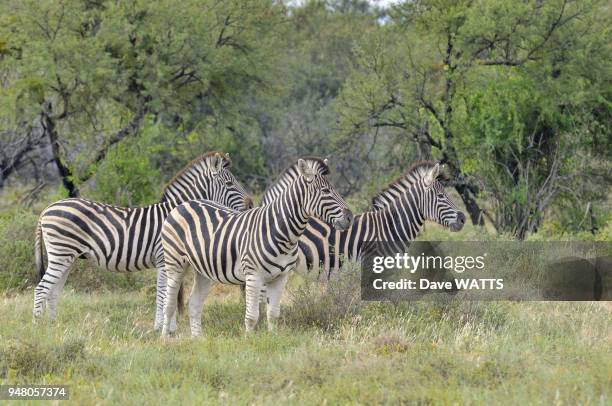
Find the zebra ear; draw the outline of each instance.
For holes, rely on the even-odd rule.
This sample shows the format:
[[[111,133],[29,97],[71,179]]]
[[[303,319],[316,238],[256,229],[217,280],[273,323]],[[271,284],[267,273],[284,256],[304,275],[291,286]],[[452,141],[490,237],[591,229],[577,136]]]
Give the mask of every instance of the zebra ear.
[[[326,166],[329,166],[329,161],[326,157],[323,161]]]
[[[305,177],[308,182],[312,181],[314,177],[314,175],[312,171],[308,166],[308,165],[305,160],[300,158],[298,161],[297,166],[299,171],[301,175]]]
[[[439,174],[439,163],[436,163],[434,167],[427,174],[424,179],[424,184],[425,182],[426,187],[430,187],[437,178]]]
[[[212,174],[216,175],[217,173],[223,169],[224,164],[224,160],[222,155],[218,153],[215,153],[214,158],[215,158],[213,162],[212,161],[212,166],[211,170]]]
[[[225,153],[223,159],[224,157],[225,162],[224,163],[224,167],[226,168],[230,168],[232,164],[229,153]]]

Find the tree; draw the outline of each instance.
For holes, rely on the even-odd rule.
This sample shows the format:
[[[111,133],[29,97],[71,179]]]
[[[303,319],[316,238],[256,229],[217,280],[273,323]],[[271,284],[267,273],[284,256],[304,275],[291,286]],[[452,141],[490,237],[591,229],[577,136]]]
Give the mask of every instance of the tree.
[[[22,124],[38,121],[53,152],[54,161],[69,196],[77,195],[81,184],[91,177],[112,146],[139,133],[147,115],[170,127],[189,133],[204,121],[233,115],[231,105],[246,92],[266,81],[275,38],[270,34],[282,16],[283,8],[265,0],[218,2],[185,1],[178,7],[171,1],[148,2],[136,0],[124,2],[59,1],[10,1],[3,3],[0,37],[6,51],[3,55],[2,70],[5,80],[1,96],[3,103],[1,119],[8,129],[25,137]]]
[[[469,115],[474,113],[472,95],[481,93],[481,89],[515,72],[531,83],[538,83],[546,71],[551,81],[562,76],[557,85],[542,89],[542,100],[553,104],[562,83],[585,79],[582,72],[568,68],[588,55],[603,62],[605,53],[597,55],[591,47],[601,44],[598,30],[608,33],[598,13],[607,9],[601,2],[540,1],[515,3],[496,1],[464,1],[424,0],[405,2],[397,6],[392,13],[392,21],[362,44],[358,62],[341,95],[338,111],[342,117],[341,126],[345,139],[360,137],[365,133],[377,133],[380,128],[393,129],[418,144],[422,155],[432,155],[447,165],[454,180],[454,186],[464,202],[474,224],[482,224],[483,212],[477,199],[483,187],[488,189],[492,179],[480,176],[480,171],[491,161],[480,154],[478,162],[471,158],[475,148],[488,145],[482,131],[478,135],[470,133]],[[518,119],[525,130],[539,134],[550,132],[553,139],[547,152],[559,154],[559,127],[552,121],[542,127],[541,112],[550,111],[549,106],[532,105]],[[521,239],[526,233],[522,229],[534,230],[545,209],[559,192],[552,193],[543,206],[520,209],[525,214],[520,221],[531,226],[517,226],[514,232]],[[508,105],[492,104],[490,97],[480,103],[503,114]],[[505,195],[517,194],[518,182],[499,191]],[[497,139],[505,143],[512,135],[507,126]],[[556,173],[560,166],[550,164],[550,156],[539,161]],[[482,115],[470,123],[486,124],[488,118]],[[536,140],[523,132],[525,144]],[[522,160],[530,165],[536,162],[529,155]],[[578,90],[593,90],[597,86],[593,83]],[[559,184],[564,178],[553,175],[554,183]],[[558,113],[563,114],[563,106],[558,106]],[[524,172],[520,176],[529,176]]]
[[[376,29],[377,11],[363,0],[342,1],[308,1],[298,5],[290,6],[287,12],[287,22],[279,36],[283,39],[281,56],[273,87],[274,93],[253,97],[248,112],[255,120],[257,127],[257,136],[262,147],[267,173],[264,179],[258,179],[265,186],[297,156],[308,155],[330,156],[336,173],[348,163],[337,154],[332,138],[335,124],[333,104],[352,64],[352,48],[367,32]],[[337,186],[345,192],[354,191],[341,181]]]

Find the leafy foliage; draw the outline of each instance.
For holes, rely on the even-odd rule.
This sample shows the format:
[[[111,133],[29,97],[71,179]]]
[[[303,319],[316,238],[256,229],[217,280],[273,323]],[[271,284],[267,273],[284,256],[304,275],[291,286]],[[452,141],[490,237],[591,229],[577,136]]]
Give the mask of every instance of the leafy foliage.
[[[610,6],[603,0],[462,1],[440,0],[402,1],[385,10],[362,0],[314,0],[288,5],[269,0],[229,1],[187,0],[178,7],[173,1],[4,1],[0,7],[0,191],[8,181],[35,187],[31,200],[45,187],[56,187],[58,176],[67,195],[83,195],[117,204],[146,204],[157,200],[162,183],[197,155],[216,148],[231,153],[236,174],[257,194],[298,155],[321,155],[330,159],[338,189],[357,198],[368,197],[417,158],[444,161],[455,188],[474,224],[491,223],[499,233],[522,238],[545,227],[570,233],[603,229],[609,216],[611,93]]]
[[[337,109],[342,119],[340,136],[343,143],[353,139],[364,140],[349,154],[359,156],[366,164],[370,156],[402,156],[406,151],[392,143],[381,141],[381,135],[401,137],[416,149],[412,156],[440,159],[449,166],[456,188],[476,224],[483,215],[488,217],[499,232],[509,232],[520,238],[537,231],[548,214],[561,211],[568,201],[583,212],[587,202],[605,199],[610,188],[586,187],[594,176],[609,186],[609,147],[604,154],[594,153],[591,144],[607,145],[610,118],[609,97],[611,65],[606,56],[610,49],[610,33],[606,18],[611,10],[602,3],[561,1],[511,3],[498,1],[466,2],[425,0],[400,3],[391,13],[393,24],[386,25],[364,40],[357,52],[356,64],[340,95]]]
[[[153,165],[152,158],[154,148],[148,145],[150,140],[144,134],[138,140],[128,140],[114,147],[108,154],[105,160],[96,169],[95,185],[89,194],[96,200],[113,202],[118,205],[131,207],[136,206],[141,206],[158,202],[162,193],[159,170]]]

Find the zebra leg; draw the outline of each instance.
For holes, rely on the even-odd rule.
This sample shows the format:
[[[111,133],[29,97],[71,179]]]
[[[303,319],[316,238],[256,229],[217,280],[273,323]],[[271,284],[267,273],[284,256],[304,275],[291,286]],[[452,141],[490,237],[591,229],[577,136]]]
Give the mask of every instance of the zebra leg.
[[[260,299],[264,285],[263,280],[258,273],[253,272],[246,274],[246,303],[245,322],[246,332],[253,332],[259,319],[259,307]]]
[[[157,268],[156,293],[156,311],[154,323],[154,330],[157,331],[161,330],[163,323],[163,315],[165,299],[166,291],[167,287],[167,280],[165,272],[163,268]],[[174,318],[175,330],[176,328],[176,318]]]
[[[179,266],[169,266],[166,262],[165,272],[167,279],[166,294],[164,304],[164,317],[162,329],[162,336],[167,336],[172,333],[171,324],[172,318],[176,315],[178,292],[184,276],[184,269]]]
[[[157,292],[156,297],[156,312],[154,326],[154,330],[157,331],[161,330],[163,323],[163,313],[166,294],[167,286],[167,277],[163,268],[158,268],[157,278],[156,285]],[[170,324],[170,332],[172,333],[176,331],[177,325],[177,315],[176,310],[172,317]]]
[[[189,300],[189,312],[191,331],[193,337],[201,336],[202,331],[201,318],[204,302],[210,290],[213,281],[205,277],[198,272],[194,270],[194,282]]]
[[[35,293],[33,313],[35,318],[41,317],[48,299],[52,298],[53,314],[48,314],[52,318],[55,316],[56,306],[61,289],[67,277],[70,267],[74,261],[75,257],[71,255],[69,256],[61,256],[48,254],[48,264],[45,273],[35,289]],[[57,284],[61,284],[56,292]]]
[[[59,296],[64,286],[70,271],[70,269],[66,269],[62,276],[57,280],[55,287],[50,290],[48,294],[47,305],[47,315],[50,320],[55,320],[56,314],[57,304],[59,300]]]
[[[268,330],[272,331],[276,330],[278,320],[280,316],[280,302],[288,277],[288,273],[283,273],[272,281],[267,283],[266,287],[267,303],[267,314]]]

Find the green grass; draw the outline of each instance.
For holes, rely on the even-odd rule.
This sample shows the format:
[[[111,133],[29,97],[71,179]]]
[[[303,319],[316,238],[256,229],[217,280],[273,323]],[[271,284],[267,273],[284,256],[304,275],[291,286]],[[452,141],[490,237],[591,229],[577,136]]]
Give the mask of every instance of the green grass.
[[[180,319],[178,335],[164,342],[151,328],[154,298],[151,289],[118,293],[83,293],[67,288],[60,301],[58,321],[31,323],[32,292],[0,298],[0,379],[1,383],[70,384],[72,401],[84,404],[196,403],[224,401],[242,404],[400,403],[441,404],[610,404],[612,381],[611,303],[553,303],[468,302],[360,303],[354,300],[359,291],[342,282],[327,290],[318,284],[293,277],[283,310],[284,324],[277,333],[269,333],[263,328],[248,336],[243,329],[243,307],[236,289],[215,289],[204,310],[204,337],[190,339],[186,318]]]

